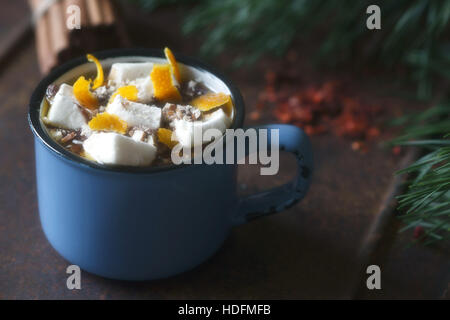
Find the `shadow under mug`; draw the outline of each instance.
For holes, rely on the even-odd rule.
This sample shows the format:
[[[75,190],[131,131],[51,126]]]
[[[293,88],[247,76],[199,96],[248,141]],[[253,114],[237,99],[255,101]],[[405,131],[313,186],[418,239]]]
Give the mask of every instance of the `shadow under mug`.
[[[81,57],[58,67],[42,80],[32,95],[28,117],[30,126],[34,134],[38,202],[41,224],[47,238],[53,247],[66,259],[84,270],[104,277],[125,280],[148,280],[168,277],[191,269],[206,260],[216,252],[223,243],[232,227],[256,218],[282,211],[292,206],[304,197],[309,187],[312,170],[312,150],[307,136],[301,129],[290,125],[265,125],[258,128],[279,129],[279,148],[293,154],[297,158],[298,169],[294,178],[288,183],[270,190],[243,198],[237,196],[237,165],[203,164],[143,168],[139,167],[116,167],[94,163],[70,153],[52,140],[41,121],[42,103],[48,84],[72,81],[79,75],[94,71],[94,66]],[[242,128],[244,116],[244,102],[238,89],[224,76],[210,67],[191,58],[176,54],[182,71],[202,80],[213,90],[230,93],[235,107],[231,128]],[[164,61],[162,50],[140,49],[116,49],[95,54],[106,67],[115,62]]]

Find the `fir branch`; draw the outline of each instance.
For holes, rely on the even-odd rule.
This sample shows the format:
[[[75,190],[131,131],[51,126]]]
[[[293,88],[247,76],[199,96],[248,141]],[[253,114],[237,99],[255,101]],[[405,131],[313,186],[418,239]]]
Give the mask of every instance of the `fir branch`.
[[[232,47],[239,48],[234,65],[253,62],[266,53],[282,56],[296,38],[308,39],[317,36],[317,30],[325,31],[326,35],[323,39],[318,56],[322,62],[335,63],[346,61],[356,62],[355,56],[364,62],[373,61],[383,64],[388,68],[400,65],[410,67],[410,79],[417,81],[419,98],[431,98],[433,84],[450,78],[450,45],[449,36],[450,0],[379,0],[376,4],[381,8],[382,22],[381,30],[369,31],[366,27],[366,8],[374,2],[368,0],[356,1],[334,0],[196,0],[134,0],[152,10],[160,6],[168,4],[186,5],[183,31],[187,34],[200,34],[204,40],[200,47],[200,52],[208,57],[227,51]]]
[[[450,104],[442,104],[417,115],[409,115],[405,121],[409,124],[404,135],[395,140],[394,144],[406,146],[417,146],[431,150],[406,169],[400,170],[397,174],[407,174],[416,176],[409,183],[408,190],[402,195],[398,196],[399,210],[404,210],[400,217],[406,225],[401,231],[420,226],[426,231],[421,238],[427,244],[450,238],[450,141],[448,132],[450,132]],[[439,138],[429,138],[436,134]],[[421,139],[409,141],[410,138]]]

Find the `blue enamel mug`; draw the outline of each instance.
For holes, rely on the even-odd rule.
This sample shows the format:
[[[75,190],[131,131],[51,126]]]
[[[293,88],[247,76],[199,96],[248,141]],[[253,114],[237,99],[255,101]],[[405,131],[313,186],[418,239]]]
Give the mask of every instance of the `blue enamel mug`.
[[[94,163],[69,152],[60,146],[50,137],[41,121],[41,115],[46,88],[51,83],[71,82],[80,75],[94,72],[94,66],[83,57],[71,61],[57,68],[42,80],[32,95],[28,117],[34,136],[38,204],[41,224],[46,237],[57,252],[72,264],[76,264],[85,271],[109,278],[127,280],[148,280],[168,277],[192,269],[213,255],[223,243],[232,227],[263,216],[279,212],[295,204],[304,197],[309,187],[313,165],[311,147],[308,138],[302,130],[294,126],[273,124],[259,127],[279,130],[279,148],[293,154],[297,158],[298,169],[291,181],[285,185],[257,194],[242,198],[237,196],[237,164],[188,164],[159,167],[116,167]],[[210,67],[191,58],[176,54],[182,72],[200,79],[213,90],[230,93],[235,109],[231,128],[242,128],[244,116],[244,102],[238,89],[224,76]],[[164,61],[162,50],[138,49],[118,49],[95,54],[106,68],[115,62]]]

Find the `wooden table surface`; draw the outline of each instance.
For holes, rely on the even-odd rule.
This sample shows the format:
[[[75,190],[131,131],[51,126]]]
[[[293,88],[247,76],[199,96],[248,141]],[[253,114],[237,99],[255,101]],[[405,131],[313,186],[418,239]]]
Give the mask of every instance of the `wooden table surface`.
[[[82,290],[68,290],[65,285],[67,277],[65,270],[69,264],[54,251],[45,238],[40,226],[36,197],[33,146],[33,137],[27,123],[26,116],[30,96],[41,77],[38,71],[33,37],[29,37],[15,52],[12,58],[0,71],[0,263],[0,299],[145,299],[246,298],[250,299],[391,298],[449,298],[450,261],[446,248],[411,245],[411,233],[397,234],[400,224],[394,216],[389,215],[385,227],[373,234],[373,227],[379,222],[384,197],[402,158],[374,143],[366,154],[352,151],[349,141],[328,134],[312,138],[315,160],[314,179],[309,193],[303,201],[285,212],[234,228],[229,238],[216,255],[204,264],[189,272],[168,279],[148,282],[126,282],[105,279],[82,272]],[[135,44],[150,47],[170,46],[176,51],[195,53],[195,44],[180,38],[175,28],[164,30],[164,20],[173,13],[161,11],[156,14],[142,14],[128,23]],[[274,177],[259,177],[255,166],[242,166],[239,171],[239,187],[242,193],[252,193],[286,181],[296,166],[290,156],[282,154],[280,173]],[[241,89],[249,110],[253,109],[258,92],[263,86],[261,74],[270,63],[226,73]],[[379,84],[369,79],[357,79],[354,90],[365,99],[379,102],[385,108],[406,109],[412,103],[398,97],[379,94]],[[26,16],[26,7],[19,1],[11,5],[10,12],[0,11],[0,38],[20,19]],[[368,264],[379,264],[382,272],[382,290],[370,291],[365,288],[365,269]],[[366,260],[359,254],[365,250],[366,240],[369,235],[379,237],[379,245],[370,252]],[[247,121],[248,125],[275,121],[269,110],[258,122]],[[326,77],[329,75],[315,72],[304,63],[305,70],[313,77]],[[153,31],[144,34],[136,32],[143,22]],[[216,65],[225,69],[227,61],[219,58]]]

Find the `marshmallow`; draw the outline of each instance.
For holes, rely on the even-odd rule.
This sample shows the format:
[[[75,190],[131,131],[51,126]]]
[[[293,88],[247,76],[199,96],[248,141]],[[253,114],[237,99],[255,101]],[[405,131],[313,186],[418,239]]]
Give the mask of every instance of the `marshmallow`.
[[[88,139],[84,141],[83,146],[88,155],[98,162],[105,164],[107,164],[138,166],[149,165],[155,159],[157,152],[156,147],[152,144],[135,140],[129,137],[113,132],[100,132],[98,133],[93,133]]]
[[[174,120],[175,133],[177,138],[181,145],[185,147],[191,147],[194,143],[194,132],[199,132],[202,138],[201,143],[210,142],[204,139],[203,135],[206,130],[212,128],[217,129],[223,134],[229,126],[232,120],[226,115],[222,109],[217,109],[219,110],[213,112],[213,113],[204,115],[204,121],[194,121],[194,122],[183,120],[178,119]],[[194,144],[199,144],[196,140]]]
[[[150,78],[150,73],[153,67],[153,63],[147,62],[143,63],[114,63],[111,68],[108,78],[117,84],[124,84],[136,79],[141,78],[146,78],[146,77]]]
[[[140,130],[135,130],[132,136],[132,139],[136,141],[142,141],[144,137],[144,131]]]
[[[70,85],[62,84],[53,99],[53,103],[52,103],[45,120],[47,124],[50,124],[61,128],[70,129],[79,129],[86,126],[87,122],[85,117],[79,106],[77,104],[76,99],[73,94],[73,89]]]
[[[128,126],[137,126],[152,129],[156,129],[160,127],[161,121],[161,109],[155,106],[151,106],[135,102],[129,101],[119,95],[117,95],[112,103],[106,108],[106,112],[117,115],[118,117],[127,122]]]

